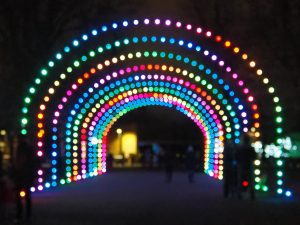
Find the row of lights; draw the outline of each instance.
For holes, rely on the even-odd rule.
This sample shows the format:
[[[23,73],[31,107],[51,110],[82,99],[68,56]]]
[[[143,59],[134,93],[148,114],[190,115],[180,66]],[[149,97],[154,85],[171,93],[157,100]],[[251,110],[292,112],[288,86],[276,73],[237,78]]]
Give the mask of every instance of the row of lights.
[[[121,111],[122,113],[118,115],[119,117],[132,110],[136,107],[147,106],[152,102],[161,101],[167,103],[171,103],[171,105],[175,105],[177,110],[178,110],[185,114],[196,122],[197,126],[199,126],[203,133],[205,137],[205,142],[211,136],[208,132],[217,132],[204,127],[202,126],[203,122],[199,122],[200,115],[198,116],[185,106],[178,102],[173,102],[173,100],[170,100],[170,96],[164,94],[158,93],[146,93],[142,94],[138,94],[131,96],[134,100],[128,100],[128,103],[126,100],[121,102],[120,106],[115,109],[117,113]],[[99,120],[99,122],[96,126],[96,128],[92,128],[93,132],[92,135],[102,137],[101,143],[105,142],[105,139],[109,129],[116,120],[114,115],[111,115],[112,111],[110,114],[106,115],[104,119]],[[205,168],[208,170],[213,170],[214,167],[219,166],[213,164],[215,158],[209,159],[208,157],[208,153],[205,162]],[[211,145],[205,146],[206,152],[214,149],[213,142]],[[128,104],[130,107],[126,107],[124,112],[121,107],[123,103],[124,105]],[[216,167],[215,173],[215,177],[223,178],[218,175],[218,171]],[[146,104],[141,105],[138,101],[141,101]],[[219,135],[220,131],[216,133],[215,137]],[[217,154],[215,159],[218,159]],[[219,136],[220,139],[223,136]],[[137,102],[140,104],[135,103]]]
[[[41,113],[39,113],[38,116],[39,119],[43,119],[43,114]],[[50,94],[53,94],[54,92],[53,88],[50,88],[49,91]],[[42,132],[38,132],[38,136],[42,136],[43,134],[43,130],[39,130]],[[42,143],[40,140],[38,143],[39,148],[40,147],[42,147]],[[79,65],[78,63],[74,63],[75,66],[79,66]],[[39,152],[41,156],[41,152],[43,151],[39,151]],[[53,162],[56,163],[55,159]],[[47,99],[49,98],[45,98],[43,99]],[[57,81],[56,83],[58,83]],[[44,108],[43,106],[42,108]]]
[[[62,54],[61,53],[57,53],[56,55],[56,59],[59,60],[63,59],[62,58]],[[79,45],[79,41],[78,40],[74,40],[73,43],[74,47],[77,47]],[[83,41],[86,41],[90,38],[86,34],[82,36]],[[169,26],[173,23],[169,20],[165,20],[165,25],[167,26]],[[98,31],[93,29],[92,34],[94,36],[98,35]],[[202,33],[202,29],[198,27],[196,30],[197,33],[200,34]],[[186,27],[187,30],[192,30],[192,25],[188,24]],[[42,75],[47,75],[47,70],[43,69],[41,72]],[[103,26],[101,30],[104,32],[105,32],[109,29],[105,26]],[[225,47],[228,47],[232,44],[228,41],[225,42]],[[176,25],[177,28],[181,27],[182,22],[177,22]],[[112,26],[113,30],[114,29],[118,28],[118,26],[115,22]],[[70,52],[70,48],[69,47],[65,47],[65,49],[64,49],[66,53]],[[52,61],[49,62],[49,67],[53,67],[54,66],[54,62]],[[207,32],[206,33],[206,37],[211,37],[211,32],[209,31]],[[140,24],[139,23],[139,20],[134,20],[133,24],[136,25]],[[216,39],[217,42],[220,42],[222,39],[219,35]],[[237,47],[235,47],[234,50],[235,53],[238,53],[239,51]],[[126,21],[124,21],[123,24],[124,27],[124,22],[128,27],[129,23]],[[145,19],[144,22],[144,24],[146,24],[145,21],[150,21],[149,19]],[[261,74],[262,72],[260,69],[258,73]],[[156,21],[161,21],[158,19],[156,19]],[[155,25],[158,25],[162,23],[159,23]],[[253,64],[254,63],[250,64],[253,65]]]
[[[82,103],[87,102],[93,101],[95,100],[82,100],[85,98],[79,98],[79,103],[78,101],[77,107],[77,109],[80,103],[84,104]],[[75,111],[72,110],[71,113],[71,115],[75,115],[76,114]],[[93,89],[91,88],[90,87],[89,92],[93,92]],[[58,138],[55,136],[53,137],[51,138],[55,140]],[[86,98],[88,95],[86,92],[83,97],[85,96]],[[58,115],[56,116],[60,115],[60,112],[59,112],[54,113]],[[72,148],[69,146],[67,146],[68,151],[70,149]],[[57,123],[56,121],[57,117],[54,121],[55,121],[55,125]],[[69,121],[73,120],[70,117]],[[72,127],[72,125],[69,125],[69,127]],[[55,130],[58,128],[54,127]],[[76,147],[76,151],[78,148],[79,147]],[[76,129],[78,129],[77,126],[76,127],[75,125]],[[70,132],[67,133],[71,134]],[[54,145],[56,146],[55,142]],[[97,110],[95,109],[94,109],[95,111]],[[100,87],[99,85],[98,87]],[[60,108],[62,108],[61,106]],[[76,155],[78,155],[77,153]]]
[[[95,124],[100,120],[99,117],[100,119],[102,115],[104,111],[105,110],[99,110],[99,111],[97,115],[93,120],[92,125],[93,123]],[[130,96],[135,92],[136,92],[138,91],[131,92],[133,91],[129,91],[125,96]],[[120,100],[122,100],[122,96],[119,95],[118,98]],[[90,126],[90,131],[94,130],[93,125],[91,128]],[[93,117],[92,113],[90,116],[89,114],[89,117]],[[90,135],[93,135],[91,132]],[[174,98],[177,99],[177,97]],[[89,125],[85,126],[88,127],[88,126]],[[131,101],[131,96],[130,98]],[[170,96],[169,98],[171,98]],[[218,120],[217,122],[219,122]],[[180,102],[180,99],[179,100]]]
[[[59,115],[58,112],[57,114]]]
[[[79,42],[78,40],[74,40],[73,42],[73,46],[75,47],[79,46]],[[61,53],[57,53],[56,55],[56,59],[59,60],[62,58],[62,54]],[[83,42],[84,41],[86,41],[90,38],[87,37],[89,36],[85,34],[82,37]],[[51,61],[48,63],[49,67],[53,67],[55,62]],[[99,33],[98,32],[97,30],[93,30],[92,33],[93,36],[95,36]],[[42,75],[47,75],[47,70],[43,69],[41,72]],[[198,34],[202,33],[202,29],[201,28],[197,28],[196,31]],[[225,47],[228,47],[232,44],[228,41],[225,42]],[[106,32],[108,28],[105,26],[103,26],[101,30],[104,32]],[[113,30],[114,29],[118,28],[118,26],[115,22],[112,26]],[[190,24],[186,26],[187,30],[191,30],[192,28],[192,24],[191,26]],[[209,31],[207,32],[206,33],[206,37],[211,37],[211,32]],[[69,47],[65,47],[65,51],[66,53],[70,52],[70,48]],[[219,35],[216,39],[217,42],[220,42],[222,38]],[[169,20],[167,20],[166,19],[165,24],[170,24],[171,26],[172,22]],[[181,22],[177,22],[176,25],[177,28],[181,27]],[[235,54],[239,52],[239,50],[236,46],[234,49]],[[134,20],[133,24],[139,24],[138,20]],[[262,74],[262,70],[260,68],[258,71],[258,74]],[[144,24],[146,24],[145,21],[150,21],[149,19],[145,19],[144,22]],[[126,20],[122,23],[129,24]],[[255,62],[251,62],[252,68],[254,63],[255,66]],[[157,22],[157,20],[161,21],[158,19],[156,19]],[[155,24],[157,25],[161,24],[159,23],[160,24]]]
[[[58,60],[62,58],[62,54],[60,53],[59,52],[56,56],[56,57]],[[206,32],[206,36],[209,37],[213,36],[212,35],[211,32]],[[180,28],[182,26],[180,22],[178,22],[177,24],[176,22],[176,27]],[[192,30],[192,25],[186,26],[187,30]],[[88,36],[86,35],[84,35],[82,39],[86,41],[88,38]],[[47,75],[47,70],[43,70],[42,73],[42,75]],[[115,29],[119,26],[115,23],[112,27],[114,29]],[[202,29],[200,28],[198,29],[197,27],[197,33],[201,33],[202,31]],[[54,62],[50,63],[49,62],[49,67],[53,67],[54,66]],[[78,46],[79,42],[75,42],[77,41],[73,42],[74,46]],[[173,23],[170,21],[164,23],[167,25],[167,24],[171,25]],[[229,43],[229,45],[227,40],[225,48],[226,47],[228,47],[232,44]],[[146,23],[144,19],[144,23],[148,25],[149,23],[150,25],[150,20],[145,20],[149,22],[147,22]],[[94,35],[96,35],[97,32],[94,29],[92,33]],[[136,25],[138,24],[137,20],[135,20],[134,24]],[[237,48],[235,48],[234,52],[237,53]],[[154,24],[158,25],[161,24],[157,22]],[[105,31],[108,29],[103,29],[101,30]],[[27,111],[29,110],[25,109],[23,110],[29,112]],[[29,102],[27,101],[29,103],[30,103],[30,99],[29,98]],[[33,92],[34,92],[32,89],[30,90]],[[251,65],[253,66],[253,62]],[[36,82],[39,83],[39,82],[40,81]],[[25,130],[24,134],[26,132]],[[280,120],[279,118],[278,121]],[[157,19],[156,21],[158,21]]]
[[[95,107],[94,112],[96,112],[100,109],[96,109]],[[75,130],[79,130],[81,129],[77,128],[76,124],[75,127],[73,126],[75,128],[77,129]],[[90,102],[90,100],[86,100],[86,102]],[[80,114],[80,118],[83,118],[82,114],[81,116]],[[69,127],[72,127],[72,126],[73,125],[69,125]],[[87,113],[88,113],[85,109],[84,111]],[[100,106],[101,105],[97,106],[100,107]],[[91,115],[93,115],[92,112]],[[79,123],[80,122],[76,123],[79,124]],[[71,133],[69,132],[68,132],[69,134]],[[78,136],[78,134],[75,135]],[[113,94],[112,92],[111,94]],[[97,98],[99,98],[98,96]]]
[[[41,113],[39,113],[38,116],[39,119],[43,119],[43,114]],[[54,93],[54,89],[52,88],[50,88],[49,91],[50,94],[53,94]],[[40,130],[42,131],[38,133],[38,136],[42,136],[43,134],[43,130]],[[74,65],[77,66],[79,66],[79,62],[75,61]],[[251,100],[249,101],[253,101],[253,97],[251,95],[250,97],[252,98],[248,98]],[[243,84],[243,82],[241,81],[239,81],[239,84]],[[46,97],[43,99],[47,99],[49,102],[49,100],[50,99],[46,98],[47,96]],[[256,122],[257,126],[259,126],[258,122],[257,124]],[[59,83],[57,80],[56,83]],[[38,143],[41,145],[41,142]],[[41,151],[39,151],[40,153],[41,155]],[[257,135],[259,135],[258,132]],[[193,61],[192,64],[193,66]],[[41,107],[44,108],[46,107]],[[215,73],[214,75],[216,75]],[[233,91],[232,93],[234,93]],[[153,40],[153,37],[152,38]],[[207,70],[206,71],[207,73]],[[220,80],[219,81],[220,83]]]
[[[82,80],[78,79],[78,82],[79,84],[82,83]],[[75,90],[77,87],[76,85],[72,85],[72,88],[73,86]],[[88,74],[84,74],[85,77],[90,77],[86,75]],[[62,108],[62,106],[60,103],[59,107]],[[64,96],[63,101],[65,100],[65,102],[66,102],[65,98],[66,99]],[[58,115],[60,114],[56,112],[57,116]],[[71,93],[71,91],[69,91],[67,92]],[[68,94],[70,95],[72,94]],[[196,76],[196,78],[197,78],[197,77]],[[56,137],[55,136],[55,138],[56,138]]]

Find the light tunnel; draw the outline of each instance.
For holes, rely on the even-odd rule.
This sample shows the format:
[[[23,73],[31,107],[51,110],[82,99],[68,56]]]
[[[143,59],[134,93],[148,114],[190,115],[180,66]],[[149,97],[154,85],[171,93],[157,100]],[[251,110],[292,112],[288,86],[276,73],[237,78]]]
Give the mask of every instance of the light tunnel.
[[[32,191],[48,188],[101,174],[106,172],[106,137],[112,124],[123,115],[136,108],[157,105],[176,109],[191,118],[202,131],[205,141],[204,151],[205,155],[204,171],[214,178],[223,179],[223,148],[225,139],[233,139],[237,144],[242,133],[250,133],[254,141],[258,141],[264,135],[263,131],[267,128],[271,134],[273,140],[280,145],[282,131],[282,108],[279,103],[279,97],[275,95],[275,88],[269,85],[269,79],[264,76],[262,69],[257,67],[257,63],[232,42],[219,35],[213,35],[211,31],[204,31],[200,27],[178,21],[174,22],[168,19],[135,19],[104,25],[85,34],[63,47],[54,56],[43,69],[30,87],[22,108],[21,133],[35,139],[37,155],[44,164],[51,164],[49,168],[44,166],[37,171],[39,175],[36,186],[32,187]],[[267,190],[268,184],[261,183],[260,159],[255,160],[256,190]],[[263,107],[256,97],[255,88],[258,84],[265,89],[265,100],[269,102],[269,107]],[[280,194],[284,192],[282,181],[276,190]],[[270,115],[265,121],[260,119],[262,113]],[[278,180],[282,180],[282,173],[279,174]],[[282,172],[279,165],[277,173]],[[272,130],[268,129],[270,124],[272,124]]]
[[[202,110],[202,114],[205,114],[205,116],[200,115],[200,118],[205,118],[205,122],[209,124],[213,122],[213,124],[208,126],[210,127],[212,126],[217,128],[216,125],[217,122],[220,126],[220,122],[221,121],[217,120],[217,116],[211,108],[207,105],[209,107],[202,107],[204,106],[198,104],[198,102],[193,100],[193,97],[196,98],[200,99],[194,93],[192,98],[184,94],[184,92],[179,92],[178,90],[169,88],[171,89],[166,88],[164,91],[165,87],[153,87],[148,85],[151,85],[152,81],[149,81],[143,85],[139,82],[135,83],[137,84],[132,84],[133,88],[137,86],[141,86],[143,88],[130,90],[125,92],[125,96],[130,96],[130,100],[132,98],[131,95],[135,92],[139,93],[141,91],[145,91],[153,89],[154,92],[156,90],[162,92],[160,93],[166,92],[170,92],[175,94],[175,99],[179,98],[178,101],[183,101],[186,105],[185,101],[190,100],[192,105],[194,103],[200,109],[198,110]],[[104,108],[98,110],[102,113],[98,113],[97,117],[91,121],[96,121],[103,121],[100,116],[108,105],[104,105]],[[118,95],[117,99],[120,99],[122,102],[123,95]],[[208,152],[208,150],[212,150],[215,148],[213,147],[210,149],[206,149]],[[83,126],[83,127],[88,126],[86,122]],[[204,101],[200,102],[204,105],[206,104]],[[169,95],[169,98],[173,99],[173,97]],[[92,137],[97,137],[97,135],[93,135]],[[103,128],[102,124],[99,129]],[[109,112],[110,108],[108,108],[107,112]],[[93,117],[92,113],[89,117]],[[92,125],[92,127],[93,128],[89,130],[94,130]],[[118,104],[117,100],[115,104]],[[79,114],[80,118],[82,114]],[[89,119],[85,120],[89,122]],[[105,122],[108,119],[104,119]],[[218,147],[214,149],[218,150]],[[104,114],[109,115],[109,113]],[[213,121],[216,120],[216,122]],[[212,140],[214,140],[213,137]],[[179,87],[181,86],[176,86]],[[181,99],[183,98],[184,100]],[[98,127],[100,126],[95,126]],[[93,133],[92,131],[91,134]]]

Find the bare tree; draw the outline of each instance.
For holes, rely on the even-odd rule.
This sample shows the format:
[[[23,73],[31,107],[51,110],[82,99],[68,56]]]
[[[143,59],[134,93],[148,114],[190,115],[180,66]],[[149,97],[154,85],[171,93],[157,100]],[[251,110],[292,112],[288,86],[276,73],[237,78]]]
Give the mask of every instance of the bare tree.
[[[18,111],[21,106],[21,96],[25,94],[25,89],[32,80],[34,75],[54,50],[59,45],[79,33],[99,24],[102,21],[106,21],[120,13],[125,15],[134,14],[142,3],[137,0],[121,1],[123,0],[91,0],[87,1],[75,0],[6,0],[1,0],[0,7],[0,86],[1,93],[0,98],[0,127],[8,128],[17,123],[15,119],[19,113]]]

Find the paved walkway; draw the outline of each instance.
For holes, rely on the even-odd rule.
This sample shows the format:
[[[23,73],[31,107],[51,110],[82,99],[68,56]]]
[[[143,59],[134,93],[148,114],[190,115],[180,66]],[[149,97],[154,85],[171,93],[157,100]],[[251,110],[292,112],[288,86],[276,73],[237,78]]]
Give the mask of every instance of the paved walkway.
[[[165,183],[163,172],[127,171],[116,171],[105,175],[44,192],[34,194],[34,216],[32,224],[37,225],[90,225],[94,224],[113,225],[197,225],[205,224],[248,225],[279,225],[300,224],[300,203],[295,200],[281,200],[275,197],[259,196],[257,201],[232,199],[222,199],[222,183],[207,176],[200,174],[196,176],[196,182],[192,184],[188,183],[186,174],[178,172],[174,174],[173,183]]]

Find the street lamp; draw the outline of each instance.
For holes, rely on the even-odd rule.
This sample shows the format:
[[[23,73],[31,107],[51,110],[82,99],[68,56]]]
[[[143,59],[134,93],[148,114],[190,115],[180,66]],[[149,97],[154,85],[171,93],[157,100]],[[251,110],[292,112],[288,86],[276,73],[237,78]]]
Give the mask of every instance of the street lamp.
[[[119,154],[122,155],[122,166],[124,162],[124,156],[122,150],[122,129],[120,128],[119,127],[116,131],[116,132],[118,135],[119,149]]]
[[[118,135],[119,149],[119,154],[122,154],[122,129],[120,128],[119,127],[116,131],[116,132]]]
[[[122,129],[120,128],[119,127],[116,131],[117,134],[120,135],[122,134]]]

